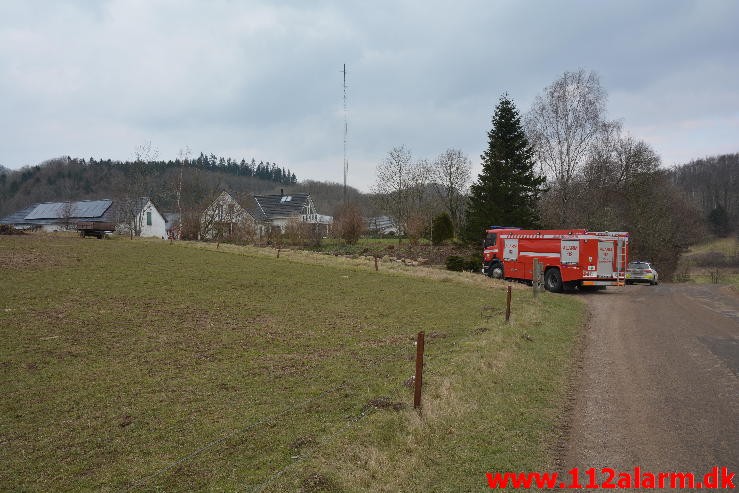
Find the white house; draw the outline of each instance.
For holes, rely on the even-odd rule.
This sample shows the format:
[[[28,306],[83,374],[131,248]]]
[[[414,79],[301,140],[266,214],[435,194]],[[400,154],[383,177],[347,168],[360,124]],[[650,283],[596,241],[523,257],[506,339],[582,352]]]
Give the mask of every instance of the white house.
[[[167,237],[166,222],[162,215],[148,198],[142,198],[142,207],[137,219],[141,237],[155,237],[164,239]]]
[[[309,193],[301,193],[285,194],[281,191],[280,195],[254,195],[255,207],[253,215],[259,222],[272,227],[278,227],[284,233],[290,221],[319,225],[327,233],[330,226],[333,222],[333,217],[319,214]]]

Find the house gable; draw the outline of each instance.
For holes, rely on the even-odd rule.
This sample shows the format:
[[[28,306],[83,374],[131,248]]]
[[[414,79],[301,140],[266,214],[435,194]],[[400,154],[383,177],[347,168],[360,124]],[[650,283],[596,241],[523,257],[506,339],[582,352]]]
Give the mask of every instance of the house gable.
[[[140,226],[140,236],[145,237],[151,237],[166,238],[166,222],[163,216],[159,212],[151,201],[147,199],[141,210],[138,219]]]
[[[231,194],[226,191],[222,191],[206,210],[201,215],[201,234],[204,238],[209,239],[222,236],[230,236],[239,228],[248,228],[255,229],[257,224],[253,215],[236,201]]]

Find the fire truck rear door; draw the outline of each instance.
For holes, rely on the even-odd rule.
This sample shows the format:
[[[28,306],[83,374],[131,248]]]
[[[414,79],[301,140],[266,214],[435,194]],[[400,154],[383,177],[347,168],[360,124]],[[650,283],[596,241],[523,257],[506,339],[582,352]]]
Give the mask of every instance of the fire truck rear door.
[[[577,265],[579,261],[580,240],[561,240],[560,248],[561,246],[560,259],[561,263],[564,264]]]
[[[614,241],[599,241],[598,248],[598,264],[597,269],[598,277],[613,277],[614,246]]]

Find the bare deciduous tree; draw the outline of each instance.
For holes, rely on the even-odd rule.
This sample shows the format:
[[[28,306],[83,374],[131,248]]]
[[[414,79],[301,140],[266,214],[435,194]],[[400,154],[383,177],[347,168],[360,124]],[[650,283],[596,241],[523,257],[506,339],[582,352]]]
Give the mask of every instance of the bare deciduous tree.
[[[597,140],[592,147],[591,153],[582,171],[587,183],[599,190],[618,189],[636,175],[654,172],[660,165],[660,158],[648,144],[629,135],[622,135],[621,124],[611,122],[603,125],[602,130]]]
[[[183,211],[182,204],[183,171],[186,164],[188,164],[191,158],[192,153],[188,144],[185,148],[180,150],[178,154],[178,157],[180,161],[180,166],[179,175],[176,193],[176,203],[179,223],[176,227],[178,239],[182,228]]]
[[[411,152],[404,146],[392,148],[384,160],[377,166],[377,180],[373,188],[382,209],[386,211],[403,231],[407,231],[408,224],[411,217],[419,215],[423,206],[424,195],[428,182],[428,164],[424,161],[414,161]]]
[[[527,115],[525,122],[528,137],[536,149],[538,160],[549,181],[553,183],[561,219],[563,223],[573,207],[570,197],[572,182],[583,167],[594,145],[604,128],[606,104],[606,92],[601,86],[597,73],[580,70],[576,72],[567,72],[545,89],[542,95],[537,96],[531,109]]]
[[[73,229],[72,220],[71,222],[73,211],[73,206],[72,202],[68,200],[63,204],[61,212],[62,214],[62,220],[65,230]]]
[[[137,236],[141,234],[142,208],[145,203],[142,199],[150,197],[150,190],[145,168],[149,163],[157,160],[159,153],[157,149],[153,147],[151,141],[146,141],[145,143],[136,147],[134,153],[135,161],[130,164],[129,175],[122,194],[122,198],[119,203],[119,208],[120,220],[126,224],[129,230],[130,237]]]
[[[430,168],[430,178],[452,221],[454,234],[457,234],[464,216],[464,211],[467,189],[471,179],[471,161],[461,150],[450,148],[440,154],[433,162]]]

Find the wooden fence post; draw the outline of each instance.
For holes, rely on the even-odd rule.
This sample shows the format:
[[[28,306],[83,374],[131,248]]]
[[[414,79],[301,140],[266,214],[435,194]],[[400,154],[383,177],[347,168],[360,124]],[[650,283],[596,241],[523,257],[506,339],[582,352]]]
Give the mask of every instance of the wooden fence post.
[[[505,321],[508,322],[510,318],[511,308],[511,300],[512,290],[511,286],[507,286],[506,304]]]
[[[537,259],[533,260],[532,282],[533,292],[533,296],[536,297],[539,292],[543,291],[543,285],[544,287],[543,278],[543,264]]]
[[[374,257],[374,263],[375,271],[378,271],[378,260],[376,254]]]
[[[415,383],[414,392],[414,409],[420,408],[421,402],[421,397],[423,374],[424,335],[424,331],[419,331],[417,338],[416,365],[414,385]]]

